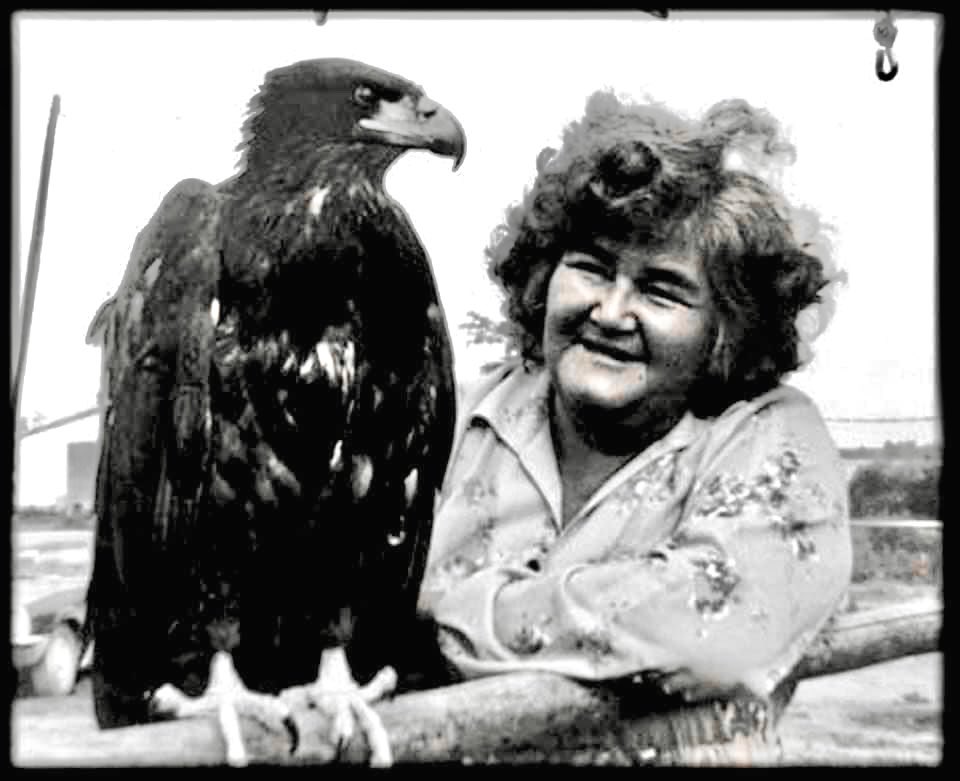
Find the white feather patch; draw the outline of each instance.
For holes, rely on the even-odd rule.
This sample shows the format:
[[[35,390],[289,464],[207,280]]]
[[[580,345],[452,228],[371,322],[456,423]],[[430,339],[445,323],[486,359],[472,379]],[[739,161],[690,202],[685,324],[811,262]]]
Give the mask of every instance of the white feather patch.
[[[307,356],[300,367],[299,376],[304,379],[308,379],[312,373],[317,361],[315,354],[311,352]]]
[[[154,285],[159,274],[162,264],[163,257],[158,255],[147,267],[144,272],[143,277],[144,287],[148,289]]]
[[[335,443],[329,465],[331,472],[339,472],[343,466],[342,452],[343,440],[339,440]]]
[[[326,341],[321,341],[316,343],[314,352],[324,372],[332,382],[336,382],[338,378],[337,366],[333,349],[330,343]]]
[[[348,397],[356,375],[356,352],[354,343],[350,340],[345,343],[333,341],[322,340],[316,343],[313,353],[332,385],[339,386],[344,400]]]
[[[329,191],[329,188],[324,188],[314,187],[310,192],[310,199],[307,208],[309,214],[316,218],[320,216],[324,201]]]
[[[343,369],[341,376],[341,390],[345,400],[349,394],[349,391],[355,379],[356,372],[355,349],[353,341],[349,341],[344,345],[342,353]]]
[[[353,457],[353,466],[351,476],[351,480],[354,496],[358,499],[364,498],[368,492],[372,481],[374,469],[371,459],[367,456],[362,454]]]
[[[409,472],[404,481],[405,501],[408,508],[410,507],[416,494],[418,483],[418,469],[414,468]]]

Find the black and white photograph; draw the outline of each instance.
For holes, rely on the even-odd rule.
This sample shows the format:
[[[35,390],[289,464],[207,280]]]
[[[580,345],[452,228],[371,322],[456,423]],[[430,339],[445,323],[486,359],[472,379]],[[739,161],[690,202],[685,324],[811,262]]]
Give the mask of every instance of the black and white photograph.
[[[478,765],[784,767],[940,766],[943,758],[942,430],[938,298],[938,118],[943,16],[931,12],[890,10],[22,11],[12,13],[11,381],[12,385],[10,763],[21,768]]]

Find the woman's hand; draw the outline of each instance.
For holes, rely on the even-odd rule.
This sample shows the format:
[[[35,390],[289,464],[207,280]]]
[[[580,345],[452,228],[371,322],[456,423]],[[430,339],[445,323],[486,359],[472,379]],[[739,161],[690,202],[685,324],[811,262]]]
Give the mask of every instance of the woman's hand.
[[[714,699],[727,699],[739,688],[709,683],[695,677],[689,669],[683,668],[669,672],[655,670],[645,671],[634,678],[638,682],[651,683],[659,688],[667,695],[681,697],[686,702],[690,703]]]

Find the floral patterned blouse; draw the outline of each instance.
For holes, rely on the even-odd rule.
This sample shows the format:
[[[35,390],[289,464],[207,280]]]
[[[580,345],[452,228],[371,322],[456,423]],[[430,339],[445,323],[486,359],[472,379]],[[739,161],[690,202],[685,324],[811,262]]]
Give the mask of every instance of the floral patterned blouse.
[[[699,419],[688,413],[670,432],[613,474],[565,525],[561,524],[561,484],[547,417],[550,378],[544,369],[527,370],[514,364],[497,369],[462,405],[463,417],[437,512],[420,606],[439,621],[443,653],[466,677],[524,670],[550,671],[587,680],[609,679],[643,672],[687,670],[698,680],[724,686],[741,685],[763,698],[784,678],[842,599],[851,578],[852,559],[844,472],[835,446],[814,404],[800,391],[786,385],[733,405],[715,419]],[[501,637],[494,626],[498,610],[518,618]]]

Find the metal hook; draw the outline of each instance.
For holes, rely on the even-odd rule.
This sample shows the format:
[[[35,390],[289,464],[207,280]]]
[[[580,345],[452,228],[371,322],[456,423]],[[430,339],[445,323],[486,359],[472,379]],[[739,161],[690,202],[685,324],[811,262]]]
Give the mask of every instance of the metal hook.
[[[892,52],[892,47],[896,39],[898,31],[893,19],[892,11],[887,10],[882,18],[876,22],[873,32],[875,40],[881,48],[877,50],[875,61],[875,71],[878,78],[882,81],[890,81],[898,74],[898,64]],[[884,58],[885,54],[890,67],[889,71],[884,71]]]
[[[885,49],[878,49],[876,53],[875,64],[875,71],[878,79],[885,82],[891,81],[898,73],[899,67],[891,48]],[[884,60],[885,54],[890,66],[889,72],[884,70]]]

